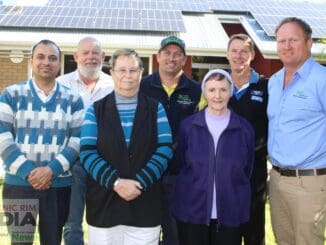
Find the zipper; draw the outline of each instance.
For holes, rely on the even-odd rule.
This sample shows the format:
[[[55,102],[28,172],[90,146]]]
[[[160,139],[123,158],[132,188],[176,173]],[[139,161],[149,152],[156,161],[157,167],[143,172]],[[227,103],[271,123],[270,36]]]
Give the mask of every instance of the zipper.
[[[213,206],[213,202],[212,204],[213,199],[214,181],[214,176],[213,179],[212,184],[210,183],[208,183],[209,187],[208,189],[209,191],[208,198],[208,202],[207,207],[208,205],[207,212],[207,218],[206,218],[208,226],[210,225],[211,215],[212,210]],[[209,145],[213,147],[214,150],[214,141],[212,136],[209,132],[208,129],[206,129],[209,135]],[[216,155],[214,155],[214,161],[213,170],[215,176],[216,167],[215,166],[216,159]],[[210,171],[210,166],[209,169]]]

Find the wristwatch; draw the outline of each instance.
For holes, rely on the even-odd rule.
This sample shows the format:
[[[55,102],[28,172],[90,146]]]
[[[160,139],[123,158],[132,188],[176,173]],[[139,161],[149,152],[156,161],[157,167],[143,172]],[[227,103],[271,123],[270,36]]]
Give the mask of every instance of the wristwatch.
[[[120,180],[120,178],[117,178],[113,184],[114,189],[118,184]]]

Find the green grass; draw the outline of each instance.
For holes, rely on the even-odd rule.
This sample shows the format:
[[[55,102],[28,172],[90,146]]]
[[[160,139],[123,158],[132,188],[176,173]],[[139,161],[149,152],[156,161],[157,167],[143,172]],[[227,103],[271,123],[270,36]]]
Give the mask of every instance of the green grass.
[[[276,245],[276,244],[272,230],[271,226],[270,217],[270,212],[269,203],[267,203],[266,206],[266,222],[265,226],[266,234],[266,244],[271,245]],[[3,225],[1,221],[0,220],[1,225],[0,226],[0,244],[4,244],[5,245],[10,244],[10,240],[7,231],[6,226]],[[83,225],[84,233],[84,238],[86,242],[87,240],[87,225],[85,220],[84,219]],[[2,180],[0,180],[0,199],[1,211],[2,209]],[[39,244],[37,234],[34,240],[35,241],[34,244],[37,245]]]
[[[265,236],[266,242],[264,242],[268,245],[276,245],[275,238],[272,229],[271,222],[270,211],[270,207],[269,202],[266,203],[265,214],[265,230],[266,234]]]

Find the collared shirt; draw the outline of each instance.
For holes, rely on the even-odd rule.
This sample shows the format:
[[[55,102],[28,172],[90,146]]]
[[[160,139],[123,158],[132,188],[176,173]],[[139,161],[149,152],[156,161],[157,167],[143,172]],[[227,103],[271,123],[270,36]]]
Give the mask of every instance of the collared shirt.
[[[250,84],[253,84],[258,83],[259,79],[259,74],[253,69],[251,69],[250,77],[248,82],[242,85],[243,86],[239,89],[238,90],[235,86],[234,89],[233,94],[236,99],[239,100],[241,97],[246,91]]]
[[[178,84],[178,83],[175,84],[170,87],[169,87],[162,83],[162,86],[164,90],[170,98],[171,94],[172,95],[176,88]],[[207,103],[207,101],[205,97],[201,93],[200,101],[198,105],[198,109],[201,110],[206,107]]]
[[[47,96],[41,88],[39,88],[39,87],[35,81],[34,78],[32,79],[33,85],[38,96],[43,103],[45,103],[49,101],[51,99],[55,92],[57,88],[57,82],[55,82],[55,84],[53,88],[49,93]]]
[[[326,168],[326,69],[311,58],[309,58],[294,74],[291,82],[283,89],[285,73],[285,68],[282,69],[271,77],[268,86],[269,98],[267,111],[269,120],[268,150],[273,165],[285,168],[296,169]]]
[[[162,86],[165,91],[168,95],[170,97],[175,90],[178,84],[178,83],[173,84],[171,87],[169,87],[166,85],[162,83]]]
[[[114,86],[113,83],[111,76],[108,75],[103,72],[100,72],[100,76],[93,90],[91,91],[90,92],[86,84],[81,79],[77,70],[74,70],[76,71],[61,76],[57,78],[58,81],[65,86],[71,89],[82,97],[85,109],[86,109],[96,101],[103,98],[104,97],[108,94],[112,92]]]

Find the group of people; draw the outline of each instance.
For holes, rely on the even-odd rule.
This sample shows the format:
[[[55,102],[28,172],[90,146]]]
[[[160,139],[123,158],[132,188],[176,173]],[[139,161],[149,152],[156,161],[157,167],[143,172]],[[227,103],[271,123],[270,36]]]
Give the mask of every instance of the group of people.
[[[269,79],[257,73],[250,65],[255,56],[254,44],[246,34],[237,34],[230,37],[227,49],[230,73],[220,69],[210,70],[199,84],[187,77],[182,70],[187,58],[185,42],[174,35],[162,39],[156,58],[160,68],[152,74],[143,78],[143,62],[136,51],[126,48],[115,51],[110,58],[110,76],[101,71],[105,55],[98,40],[92,37],[84,37],[78,44],[74,57],[77,64],[77,71],[57,77],[60,68],[61,50],[53,41],[43,40],[33,46],[31,61],[33,76],[30,80],[7,87],[0,95],[0,154],[6,171],[3,190],[3,203],[21,199],[38,200],[38,206],[40,243],[46,245],[59,245],[63,237],[65,244],[84,245],[82,224],[85,205],[88,228],[88,244],[105,245],[163,244],[172,245],[241,245],[243,239],[245,245],[265,245],[265,206],[267,190],[267,154],[273,166],[271,173],[269,190],[272,224],[277,243],[281,245],[323,245],[325,240],[324,235],[326,220],[326,69],[311,58],[312,30],[303,20],[293,17],[282,20],[276,29],[277,53],[284,67]],[[18,228],[8,224],[8,231],[12,238],[12,244],[22,244],[14,239]],[[34,244],[32,239],[23,244]]]

